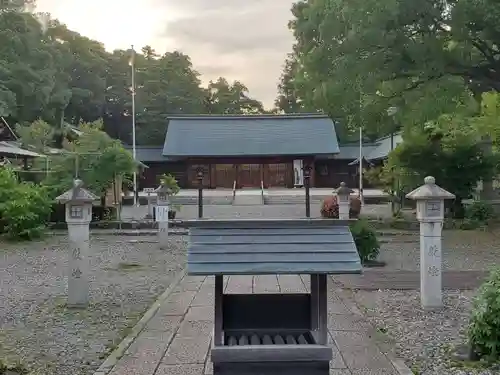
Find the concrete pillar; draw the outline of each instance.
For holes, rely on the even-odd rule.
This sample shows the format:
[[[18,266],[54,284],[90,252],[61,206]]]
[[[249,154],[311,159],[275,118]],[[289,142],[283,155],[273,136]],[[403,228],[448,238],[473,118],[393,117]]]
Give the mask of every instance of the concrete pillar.
[[[420,223],[420,280],[421,304],[424,309],[434,309],[443,307],[442,296],[442,227],[444,219],[444,201],[447,199],[455,199],[454,195],[436,185],[434,177],[429,176],[425,178],[425,184],[406,195],[407,199],[412,199],[417,201],[417,218]]]
[[[348,188],[345,182],[341,182],[339,187],[336,191],[339,208],[339,219],[344,220],[348,220],[350,217],[349,213],[350,209],[350,196],[353,191],[352,189]]]
[[[159,245],[160,249],[166,249],[168,245],[168,220],[169,202],[168,198],[171,192],[169,188],[162,183],[155,191],[157,194],[157,204],[155,208],[155,219],[158,224],[158,233]]]
[[[99,200],[99,198],[90,192],[83,188],[83,182],[75,179],[73,188],[56,198],[57,201],[66,205],[66,220],[68,228],[68,233],[70,245],[70,250],[68,264],[68,307],[87,307],[89,300],[89,227],[92,217],[92,202]]]

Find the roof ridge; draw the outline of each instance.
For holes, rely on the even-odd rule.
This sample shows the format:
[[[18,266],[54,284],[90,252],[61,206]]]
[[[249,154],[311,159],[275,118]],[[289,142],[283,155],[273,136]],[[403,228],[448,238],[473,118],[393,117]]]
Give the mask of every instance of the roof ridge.
[[[289,114],[249,114],[245,115],[239,114],[230,114],[226,115],[214,114],[199,114],[195,115],[191,114],[183,115],[177,115],[167,116],[167,120],[199,120],[203,119],[205,120],[210,119],[225,120],[229,119],[233,120],[238,119],[244,120],[245,119],[277,119],[275,120],[282,119],[305,118],[311,119],[318,118],[329,118],[328,114],[320,113],[291,113]]]

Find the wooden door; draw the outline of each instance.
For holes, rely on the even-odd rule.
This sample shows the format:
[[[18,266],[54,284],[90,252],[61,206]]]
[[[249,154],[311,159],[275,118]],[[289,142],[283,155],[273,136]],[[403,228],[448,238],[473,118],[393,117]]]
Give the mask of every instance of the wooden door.
[[[260,188],[261,182],[261,164],[239,164],[238,167],[238,182],[237,184],[238,188]]]
[[[198,168],[202,168],[204,173],[203,174],[203,188],[210,188],[210,165],[208,164],[204,165],[198,164],[194,164],[189,166],[188,174],[189,188],[193,188],[195,189],[199,187],[199,184],[197,176],[197,170]]]
[[[234,181],[236,177],[235,166],[232,164],[216,164],[215,167],[215,183],[216,187],[223,188],[227,188],[232,189],[233,187]]]
[[[271,188],[276,187],[287,187],[287,182],[290,178],[289,173],[289,168],[288,164],[284,163],[275,163],[268,165],[268,180],[266,185]]]

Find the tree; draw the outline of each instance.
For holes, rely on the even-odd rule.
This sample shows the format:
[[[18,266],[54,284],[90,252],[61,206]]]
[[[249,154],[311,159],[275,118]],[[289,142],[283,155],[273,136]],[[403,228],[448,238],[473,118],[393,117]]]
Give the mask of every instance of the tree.
[[[402,190],[407,193],[421,184],[425,176],[434,176],[439,185],[456,195],[452,210],[453,214],[458,217],[463,217],[464,212],[461,200],[471,198],[471,194],[478,181],[491,178],[495,170],[496,158],[485,154],[478,143],[477,138],[470,119],[466,118],[443,116],[434,125],[429,125],[423,130],[417,128],[410,132],[405,133],[404,142],[398,145],[390,155],[387,163],[384,167],[383,181],[397,180]],[[459,122],[459,126],[455,126],[454,122]]]
[[[279,95],[275,101],[275,106],[279,112],[280,111],[287,113],[297,113],[304,112],[307,110],[300,98],[296,89],[294,80],[298,70],[298,65],[296,57],[290,53],[285,62],[283,74],[282,73],[278,87],[278,91]]]
[[[264,113],[264,109],[262,103],[257,100],[250,98],[248,94],[248,89],[245,85],[238,81],[234,81],[231,85],[225,78],[220,77],[215,81],[209,81],[207,99],[206,101],[208,114],[255,114]]]
[[[80,127],[83,133],[74,142],[65,142],[64,149],[61,154],[52,158],[50,172],[44,184],[50,188],[51,193],[54,197],[69,189],[75,176],[81,178],[89,189],[99,196],[104,197],[106,192],[112,185],[116,177],[122,177],[134,171],[138,167],[129,151],[124,149],[120,142],[109,137],[102,129],[102,121],[97,121],[93,123],[83,123]]]
[[[472,1],[464,0],[416,1],[412,0],[386,1],[371,0],[361,1],[326,0],[309,2],[301,1],[293,7],[294,20],[289,24],[295,35],[294,57],[299,67],[294,78],[295,94],[305,105],[322,109],[341,121],[352,131],[361,125],[370,133],[386,134],[391,126],[386,110],[391,106],[400,107],[399,120],[407,126],[421,126],[445,113],[453,113],[457,106],[476,110],[472,98],[479,98],[482,92],[498,89],[500,61],[497,17],[500,13],[500,3],[493,0]]]
[[[64,140],[69,137],[68,125],[79,126],[80,122],[92,122],[103,119],[103,129],[111,136],[131,143],[132,116],[130,50],[119,50],[109,53],[100,42],[89,39],[69,29],[65,25],[45,14],[29,13],[32,0],[7,0],[0,5],[0,116],[4,116],[9,123],[25,125],[40,119],[54,127],[54,146],[61,147]],[[163,141],[166,129],[166,119],[169,115],[211,113],[215,114],[234,113],[259,113],[263,111],[261,103],[249,97],[247,88],[239,81],[230,85],[223,79],[224,84],[214,84],[210,92],[201,85],[199,74],[192,65],[190,57],[178,51],[168,52],[160,57],[151,46],[144,46],[135,56],[137,144],[157,144]]]

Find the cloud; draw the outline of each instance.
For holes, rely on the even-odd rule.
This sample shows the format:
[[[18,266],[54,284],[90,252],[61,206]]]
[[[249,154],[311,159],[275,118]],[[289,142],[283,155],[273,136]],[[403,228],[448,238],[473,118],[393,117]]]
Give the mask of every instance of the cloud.
[[[251,95],[263,101],[267,106],[271,106],[276,94],[276,88],[286,55],[292,49],[293,37],[287,26],[291,16],[290,10],[293,0],[185,0],[180,5],[177,1],[176,13],[185,15],[167,23],[164,38],[168,38],[172,45],[190,55],[196,69],[202,74],[204,82],[222,75],[231,80],[240,79],[249,89]],[[174,4],[173,0],[166,1]]]

